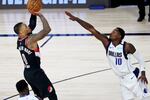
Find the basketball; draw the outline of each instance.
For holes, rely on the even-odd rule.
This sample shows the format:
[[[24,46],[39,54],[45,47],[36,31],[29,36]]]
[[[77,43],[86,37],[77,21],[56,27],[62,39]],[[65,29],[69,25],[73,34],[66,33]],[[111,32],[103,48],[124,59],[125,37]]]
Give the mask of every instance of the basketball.
[[[28,0],[27,4],[27,8],[29,11],[34,13],[35,12],[39,12],[41,10],[42,6],[42,1],[40,0]]]

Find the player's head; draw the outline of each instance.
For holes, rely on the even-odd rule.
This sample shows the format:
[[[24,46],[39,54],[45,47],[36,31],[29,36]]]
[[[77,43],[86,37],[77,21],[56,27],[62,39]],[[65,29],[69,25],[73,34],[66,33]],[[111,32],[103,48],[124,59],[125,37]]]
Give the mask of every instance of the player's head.
[[[21,22],[17,23],[14,27],[14,32],[19,35],[26,36],[29,32],[29,27],[25,24]]]
[[[122,28],[118,27],[116,28],[111,32],[110,37],[111,40],[120,40],[124,39],[125,33],[125,32]]]
[[[28,95],[29,94],[29,90],[28,85],[25,80],[21,79],[23,80],[18,81],[16,84],[16,88],[20,95],[26,95],[24,94]]]

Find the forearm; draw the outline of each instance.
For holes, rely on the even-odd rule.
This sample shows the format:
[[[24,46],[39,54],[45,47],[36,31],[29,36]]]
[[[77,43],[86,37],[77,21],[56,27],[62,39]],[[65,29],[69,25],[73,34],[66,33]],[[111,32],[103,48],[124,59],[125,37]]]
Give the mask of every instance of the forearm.
[[[138,51],[135,51],[133,54],[133,55],[136,59],[138,62],[140,66],[140,70],[143,71],[145,71],[145,63],[142,56],[141,55]]]
[[[70,17],[70,20],[75,21],[76,21],[84,28],[93,34],[96,38],[102,42],[105,48],[107,47],[109,43],[109,39],[105,36],[103,35],[98,31],[89,23],[77,17],[76,17],[69,12],[67,11],[65,11],[66,15]]]
[[[50,26],[49,26],[48,22],[45,17],[41,14],[39,16],[42,22],[43,27],[42,31],[44,31],[42,33],[47,35],[51,30]]]
[[[143,58],[139,52],[137,51],[135,51],[133,55],[136,59],[138,62],[140,66],[141,75],[145,77],[146,76],[145,73],[145,64]]]
[[[91,32],[96,38],[102,42],[105,48],[108,46],[109,42],[108,38],[95,29],[92,25],[78,18],[76,18],[76,21],[83,27],[87,30]]]
[[[47,36],[47,35],[51,30],[51,29],[46,19],[42,14],[39,13],[36,15],[40,17],[38,18],[40,18],[43,25],[43,29],[36,34],[32,35],[31,34],[30,43],[31,45],[42,39],[46,36]]]
[[[76,21],[83,27],[87,30],[91,31],[88,29],[94,28],[92,25],[82,20],[77,17],[76,16]]]
[[[76,18],[76,21],[83,27],[87,30],[91,32],[96,38],[102,41],[102,40],[104,37],[105,36],[101,36],[103,35],[95,29],[92,25],[82,20],[83,19]]]
[[[37,18],[36,15],[31,14],[30,20],[29,21],[29,25],[28,25],[32,31],[35,29],[36,25]]]

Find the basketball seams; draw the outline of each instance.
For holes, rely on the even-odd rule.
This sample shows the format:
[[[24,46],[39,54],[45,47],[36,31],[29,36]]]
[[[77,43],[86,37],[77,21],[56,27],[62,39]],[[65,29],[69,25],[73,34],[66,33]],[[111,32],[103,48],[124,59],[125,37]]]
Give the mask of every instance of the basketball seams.
[[[29,0],[27,4],[27,9],[32,10],[30,11],[36,12],[40,11],[40,10],[42,6],[41,1],[39,0]]]

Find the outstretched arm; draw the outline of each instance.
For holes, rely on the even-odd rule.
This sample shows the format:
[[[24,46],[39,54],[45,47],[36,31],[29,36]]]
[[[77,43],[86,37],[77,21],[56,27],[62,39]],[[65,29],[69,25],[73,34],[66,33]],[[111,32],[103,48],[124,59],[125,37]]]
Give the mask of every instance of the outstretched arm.
[[[78,22],[81,26],[93,34],[96,38],[102,42],[105,48],[107,48],[107,47],[109,43],[109,39],[104,35],[103,35],[98,31],[90,24],[84,21],[79,18],[74,16],[69,12],[65,11],[67,12],[65,12],[68,17],[69,15],[69,18],[70,20]]]
[[[36,15],[39,16],[40,20],[41,19],[43,25],[43,29],[39,32],[36,34],[31,35],[30,39],[30,43],[34,43],[42,39],[46,36],[47,36],[47,35],[51,30],[51,29],[46,19],[41,13],[37,13]]]
[[[37,18],[36,15],[31,14],[31,17],[30,18],[28,27],[31,29],[31,32],[35,29],[36,25]]]
[[[140,66],[141,76],[137,79],[140,80],[145,83],[148,84],[148,81],[145,74],[145,64],[142,56],[141,55],[135,48],[132,44],[128,43],[127,42],[125,49],[127,53],[133,54],[134,57],[138,62]]]

